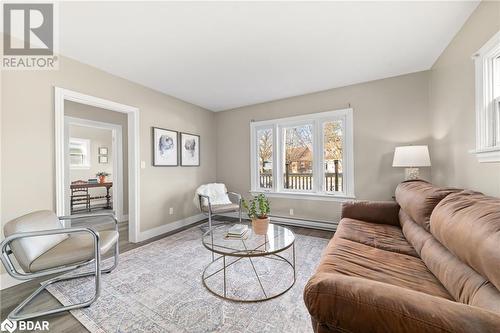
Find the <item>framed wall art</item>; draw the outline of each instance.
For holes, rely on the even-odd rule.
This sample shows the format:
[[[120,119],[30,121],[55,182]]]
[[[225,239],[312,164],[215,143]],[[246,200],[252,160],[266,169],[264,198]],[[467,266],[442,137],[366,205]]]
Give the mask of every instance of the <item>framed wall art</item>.
[[[200,136],[188,133],[181,132],[180,137],[180,148],[181,166],[200,166]]]
[[[160,128],[154,127],[152,128],[153,150],[153,166],[178,166],[178,132],[176,131]]]

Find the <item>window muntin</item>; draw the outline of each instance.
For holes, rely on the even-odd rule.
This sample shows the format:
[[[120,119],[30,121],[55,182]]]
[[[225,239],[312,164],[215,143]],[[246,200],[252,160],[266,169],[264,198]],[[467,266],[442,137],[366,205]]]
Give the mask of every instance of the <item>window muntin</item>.
[[[295,195],[339,197],[354,198],[353,150],[352,109],[345,109],[301,116],[251,123],[251,149],[252,153],[251,176],[251,191],[256,192],[266,192],[272,195],[282,196]],[[264,146],[269,148],[261,142],[264,134],[271,129],[273,138],[272,153],[267,152],[267,156],[272,155],[272,166],[264,170],[263,163],[259,152]],[[262,179],[271,173],[271,183]]]
[[[258,150],[257,148],[258,170],[259,188],[266,189],[271,189],[273,186],[273,154],[274,144],[273,145],[274,138],[274,132],[272,127],[265,128],[257,129]]]
[[[70,169],[86,169],[90,168],[90,140],[86,139],[74,138],[70,138],[69,143]]]

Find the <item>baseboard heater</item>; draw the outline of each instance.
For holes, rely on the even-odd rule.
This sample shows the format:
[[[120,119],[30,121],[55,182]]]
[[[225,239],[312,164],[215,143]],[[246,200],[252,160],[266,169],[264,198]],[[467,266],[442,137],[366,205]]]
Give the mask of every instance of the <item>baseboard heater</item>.
[[[273,223],[307,228],[325,230],[332,231],[336,231],[337,226],[338,222],[328,221],[325,220],[309,219],[292,217],[288,216],[270,215],[271,221]],[[228,213],[226,214],[219,214],[219,215],[233,218],[237,218],[237,213]]]
[[[331,231],[335,231],[337,227],[337,222],[321,220],[313,219],[309,219],[290,217],[288,216],[270,215],[271,221],[286,225],[297,226],[307,228],[326,230]]]

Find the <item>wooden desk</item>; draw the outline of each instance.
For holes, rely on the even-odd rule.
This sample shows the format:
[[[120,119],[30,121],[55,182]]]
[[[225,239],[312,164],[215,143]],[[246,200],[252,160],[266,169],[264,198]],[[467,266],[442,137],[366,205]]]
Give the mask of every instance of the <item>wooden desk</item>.
[[[111,199],[110,193],[110,189],[113,185],[113,183],[111,182],[105,182],[103,183],[95,183],[75,184],[71,184],[70,187],[71,189],[84,188],[92,188],[105,187],[106,189],[106,197],[105,195],[106,201],[106,209],[111,209],[110,202],[110,197]],[[101,197],[96,197],[94,198],[90,198],[93,199],[98,199]]]

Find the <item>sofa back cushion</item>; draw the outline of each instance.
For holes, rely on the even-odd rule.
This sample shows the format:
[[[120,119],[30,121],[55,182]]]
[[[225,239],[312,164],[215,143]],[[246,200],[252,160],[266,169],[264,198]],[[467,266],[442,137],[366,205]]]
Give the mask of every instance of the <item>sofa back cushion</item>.
[[[413,180],[400,183],[396,190],[396,200],[399,204],[402,210],[414,221],[423,227],[426,231],[430,231],[430,217],[437,204],[448,195],[459,191],[458,189],[437,187],[423,180]]]
[[[409,243],[413,245],[415,249],[428,268],[438,279],[453,297],[457,301],[466,304],[475,306],[495,312],[500,314],[500,293],[492,283],[486,279],[467,264],[463,262],[445,247],[441,243],[422,227],[416,223],[401,210],[400,216],[403,233],[407,239]]]
[[[500,291],[500,199],[486,196],[478,192],[464,191],[449,195],[438,204],[432,214],[430,223],[432,235],[446,248],[464,263],[471,267],[494,285]]]

